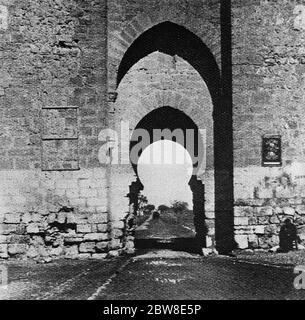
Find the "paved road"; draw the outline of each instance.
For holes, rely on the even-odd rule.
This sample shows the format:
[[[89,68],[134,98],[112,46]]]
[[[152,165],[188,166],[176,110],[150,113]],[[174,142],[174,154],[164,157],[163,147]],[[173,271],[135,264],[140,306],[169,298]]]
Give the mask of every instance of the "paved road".
[[[72,261],[63,260],[44,265],[40,265],[27,262],[12,262],[3,264],[9,269],[9,284],[7,289],[0,289],[0,298],[5,299],[58,299],[125,300],[133,300],[178,299],[182,300],[195,299],[203,300],[220,299],[305,299],[305,290],[295,290],[293,286],[294,274],[292,268],[276,267],[253,264],[239,261],[233,258],[217,256],[204,257],[197,254],[170,248],[170,242],[166,248],[154,248],[139,249],[134,256],[109,259],[104,261]],[[151,238],[160,239],[161,234],[169,239],[178,239],[178,226],[173,226],[173,233],[169,234],[163,232],[171,232],[171,227],[163,220],[149,221],[147,229],[143,228],[139,235],[147,235]],[[179,230],[184,232],[183,237],[191,234],[184,230]],[[157,226],[164,228],[159,230]]]
[[[149,239],[161,239],[165,240],[183,238],[193,238],[195,235],[194,231],[190,228],[186,226],[181,222],[179,220],[174,214],[170,213],[164,213],[159,218],[153,219],[152,217],[148,219],[145,223],[136,230],[136,238],[140,240]]]
[[[171,212],[161,214],[161,217],[156,219],[150,218],[141,226],[137,228],[135,235],[136,237],[136,248],[141,249],[171,249],[177,251],[183,251],[195,253],[201,252],[197,245],[195,241],[195,236],[194,227],[189,222],[185,223]]]

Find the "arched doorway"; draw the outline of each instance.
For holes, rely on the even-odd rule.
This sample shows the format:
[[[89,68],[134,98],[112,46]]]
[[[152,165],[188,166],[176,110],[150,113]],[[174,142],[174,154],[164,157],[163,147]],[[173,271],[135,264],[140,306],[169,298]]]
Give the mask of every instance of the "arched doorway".
[[[154,26],[145,32],[135,40],[126,52],[119,66],[117,77],[117,86],[119,87],[122,81],[132,67],[145,57],[154,52],[161,52],[174,58],[180,57],[189,63],[198,73],[203,81],[202,87],[206,86],[210,95],[213,108],[213,116],[212,120],[214,133],[213,138],[214,161],[211,173],[215,182],[212,187],[206,188],[205,192],[210,192],[213,187],[213,206],[214,215],[210,220],[210,225],[207,227],[216,238],[216,243],[218,251],[225,253],[230,251],[234,245],[233,202],[233,177],[232,172],[233,168],[232,145],[232,118],[230,114],[230,110],[226,110],[227,103],[223,94],[226,90],[222,90],[222,84],[219,67],[209,49],[196,35],[185,28],[176,24],[169,22],[164,22]],[[169,94],[167,90],[163,90],[155,96],[159,96],[155,100],[163,100],[158,102],[158,107],[176,107],[175,99],[180,93]],[[205,197],[198,197],[196,202],[198,207],[204,208],[203,201]],[[137,183],[131,188],[135,190],[141,185]],[[196,106],[197,115],[201,113],[200,107]],[[182,103],[182,109],[186,108],[186,103]],[[166,127],[169,127],[170,121],[167,121]],[[169,100],[173,103],[164,103]],[[194,188],[200,190],[196,185]],[[163,97],[171,97],[168,99]],[[211,245],[215,243],[208,243]]]
[[[130,158],[132,165],[137,177],[137,183],[133,185],[133,193],[129,193],[130,203],[134,209],[134,214],[136,214],[138,206],[138,194],[144,187],[139,176],[138,167],[139,160],[143,152],[151,145],[161,140],[166,140],[174,142],[181,145],[188,153],[191,159],[192,171],[188,182],[192,192],[193,203],[192,203],[196,236],[195,237],[198,248],[206,246],[207,228],[205,222],[205,206],[204,183],[196,177],[205,161],[205,142],[197,126],[191,118],[181,111],[171,107],[166,106],[154,110],[145,116],[137,125],[132,135],[130,145]]]

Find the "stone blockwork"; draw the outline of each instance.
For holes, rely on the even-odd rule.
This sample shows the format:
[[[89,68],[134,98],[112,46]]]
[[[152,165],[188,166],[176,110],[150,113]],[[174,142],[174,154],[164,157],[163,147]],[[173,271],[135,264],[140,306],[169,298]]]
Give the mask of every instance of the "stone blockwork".
[[[89,169],[72,172],[50,172],[41,174],[33,178],[28,171],[13,173],[9,171],[1,174],[1,179],[5,182],[5,190],[1,189],[1,209],[7,213],[0,215],[0,239],[1,245],[0,254],[1,258],[14,257],[24,255],[30,258],[46,260],[61,256],[72,258],[91,257],[95,258],[115,254],[123,248],[123,231],[125,227],[125,221],[112,221],[109,217],[107,205],[107,187],[104,169]],[[36,179],[40,181],[38,185],[34,185]],[[19,188],[15,188],[18,182]]]
[[[205,1],[198,0],[186,1],[126,1],[108,1],[108,92],[109,100],[108,107],[110,124],[119,132],[120,121],[129,121],[130,133],[144,116],[155,109],[167,106],[180,110],[190,117],[196,124],[199,129],[207,130],[204,143],[206,147],[204,172],[200,177],[206,185],[206,206],[202,210],[202,216],[206,210],[207,223],[209,227],[208,244],[212,242],[209,238],[215,234],[214,221],[214,192],[213,159],[214,155],[213,138],[213,123],[212,114],[213,108],[209,90],[197,71],[186,61],[177,55],[173,56],[160,53],[158,49],[148,55],[144,55],[124,74],[119,74],[120,67],[125,54],[137,38],[151,28],[165,22],[170,22],[178,26],[182,26],[196,35],[208,46],[219,66],[221,65],[220,44],[220,1]],[[132,166],[112,169],[111,208],[111,212],[121,216],[126,214],[119,199],[126,197],[126,190],[136,178]],[[145,52],[145,43],[141,51]]]
[[[112,124],[116,132],[122,132],[122,121],[128,123],[128,130],[127,134],[131,134],[141,119],[152,111],[165,106],[169,106],[182,111],[194,121],[198,128],[204,132],[203,142],[205,149],[205,153],[201,156],[204,158],[202,170],[199,175],[206,187],[205,202],[205,208],[202,208],[202,214],[206,211],[207,222],[210,231],[209,236],[214,236],[214,182],[213,169],[214,165],[213,130],[213,117],[212,119],[213,105],[209,91],[205,83],[197,72],[188,62],[177,56],[172,56],[158,52],[154,52],[142,59],[132,67],[123,79],[120,84],[117,91],[118,95],[115,103],[113,103],[114,113],[112,120]],[[127,210],[122,211],[122,200],[126,195],[128,189],[132,181],[136,180],[134,173],[133,168],[124,164],[121,169],[112,170],[112,212],[121,212],[121,219]],[[124,156],[121,151],[119,155],[119,160],[123,160]],[[125,150],[122,146],[118,150]],[[120,134],[119,141],[123,140]],[[129,208],[125,205],[125,209]]]
[[[305,195],[304,182],[304,158],[305,136],[304,125],[305,121],[304,112],[304,62],[304,45],[305,41],[304,24],[304,1],[282,1],[233,1],[233,10],[232,29],[233,37],[233,79],[234,131],[234,154],[235,166],[234,175],[235,197],[235,227],[236,239],[239,245],[244,248],[250,246],[265,248],[278,244],[278,232],[282,221],[287,217],[291,217],[299,227],[301,236],[304,231],[303,200]],[[278,168],[263,168],[261,162],[261,151],[262,137],[266,134],[279,134],[282,138],[282,166]]]
[[[107,200],[107,169],[98,162],[98,152],[101,145],[98,139],[99,132],[107,125],[106,71],[107,15],[106,1],[82,1],[32,0],[28,1],[0,0],[0,49],[1,53],[0,106],[1,131],[0,138],[0,254],[2,258],[25,256],[31,258],[47,260],[57,256],[101,258],[110,252],[117,253],[123,242],[120,232],[124,227],[124,222],[112,221],[109,215]]]
[[[215,202],[221,211],[221,194],[216,197],[220,180],[213,177],[224,168],[214,168],[216,139],[213,133],[217,119],[226,118],[227,111],[215,109],[219,99],[209,90],[218,86],[208,77],[210,84],[203,81],[204,69],[199,72],[202,56],[194,57],[193,64],[167,52],[150,52],[131,64],[129,70],[120,70],[121,63],[132,44],[145,32],[162,23],[171,23],[171,28],[182,26],[203,42],[215,61],[215,69],[226,73],[229,68],[222,68],[222,62],[230,61],[221,50],[221,39],[220,0],[64,0],[0,0],[0,126],[0,258],[25,256],[46,260],[57,256],[102,258],[108,253],[116,255],[125,249],[129,252],[134,251],[132,232],[126,231],[126,217],[129,213],[128,188],[136,178],[131,166],[110,166],[99,161],[101,153],[108,147],[100,134],[102,129],[117,128],[122,119],[130,122],[130,133],[141,119],[154,109],[169,105],[184,112],[202,129],[206,129],[206,172],[200,177],[205,184],[205,211],[209,237],[215,234]],[[278,244],[278,231],[283,220],[290,216],[299,227],[300,235],[304,241],[305,157],[304,95],[305,45],[305,1],[232,0],[233,141],[234,147],[234,218],[235,240],[241,248],[267,248]],[[262,135],[275,134],[282,136],[282,165],[278,167],[263,167],[261,159]],[[224,177],[229,176],[224,169]]]
[[[117,74],[120,63],[127,50],[130,46],[139,36],[152,27],[165,21],[169,21],[185,27],[201,38],[211,51],[220,65],[221,60],[220,49],[220,25],[219,21],[220,15],[220,1],[216,0],[210,0],[206,1],[198,0],[184,0],[180,1],[172,0],[146,0],[138,1],[117,0],[108,2],[108,36],[109,40],[108,45],[108,84],[109,92],[115,91],[117,87]]]

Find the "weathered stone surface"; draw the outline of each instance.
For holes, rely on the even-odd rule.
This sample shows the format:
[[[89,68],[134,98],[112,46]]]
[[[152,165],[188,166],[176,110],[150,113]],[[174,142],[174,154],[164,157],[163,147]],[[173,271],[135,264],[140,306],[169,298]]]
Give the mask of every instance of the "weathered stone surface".
[[[57,217],[56,213],[50,213],[48,217],[48,223],[51,224],[55,222],[57,218]]]
[[[253,229],[255,234],[264,234],[265,232],[265,225],[259,225],[255,226],[252,226],[255,228]]]
[[[8,253],[11,255],[24,254],[27,250],[27,245],[23,244],[8,244]]]
[[[296,207],[295,211],[300,215],[305,215],[305,205],[300,205],[296,206]]]
[[[0,244],[0,258],[1,258],[5,259],[9,257],[8,254],[8,245],[6,244]]]
[[[282,214],[283,212],[283,208],[279,207],[277,207],[274,209],[276,215],[277,214]]]
[[[258,215],[261,216],[271,216],[273,214],[273,210],[272,207],[260,207],[262,208],[258,208]]]
[[[21,221],[21,214],[19,213],[13,213],[11,214],[6,214],[5,217],[4,222],[10,224],[19,224]]]
[[[234,220],[234,224],[237,225],[247,225],[249,224],[249,220],[248,217],[235,217]]]
[[[84,237],[79,235],[74,235],[72,236],[68,236],[64,238],[64,242],[68,244],[80,243],[84,241]]]
[[[115,229],[111,230],[111,237],[115,238],[119,238],[123,236],[123,231],[120,229]]]
[[[122,248],[122,244],[120,240],[121,239],[111,239],[110,243],[109,244],[109,249],[113,251],[114,250],[116,250]]]
[[[27,233],[32,234],[36,234],[40,233],[40,231],[39,224],[31,223],[33,224],[28,225],[26,229],[27,231]]]
[[[256,217],[249,217],[249,225],[254,225],[258,224],[258,218]]]
[[[59,108],[47,109],[42,109],[42,124],[43,122],[42,137],[44,139],[78,139],[78,129],[77,108],[67,108],[63,109]]]
[[[114,229],[124,229],[125,225],[124,221],[114,221],[116,222],[111,222],[111,228]]]
[[[30,213],[26,213],[22,215],[22,222],[26,224],[30,223],[31,221],[32,223],[32,215]]]
[[[248,248],[248,236],[246,235],[235,235],[235,240],[238,246],[238,248],[243,249]]]
[[[107,253],[99,253],[95,254],[92,254],[91,258],[92,256],[92,260],[93,259],[101,260],[106,258],[108,255]]]
[[[90,224],[78,224],[77,227],[77,232],[80,233],[90,233],[92,230],[92,228]]]
[[[279,233],[279,229],[277,225],[267,225],[265,228],[265,234],[269,235],[270,236],[275,235]]]
[[[258,217],[257,220],[258,224],[268,224],[269,222],[269,216],[261,216],[263,217]]]
[[[106,233],[108,230],[108,224],[97,224],[97,230],[96,230],[97,232]]]
[[[92,252],[91,253],[95,252],[95,242],[88,242],[84,243],[81,243],[79,247],[79,252],[82,253],[88,253]]]
[[[65,251],[65,256],[68,258],[76,258],[78,255],[79,254],[78,247],[77,245],[72,245],[74,246],[69,246],[65,247],[64,253]]]
[[[289,215],[293,216],[295,214],[295,210],[293,208],[289,207],[285,207],[283,208],[283,212],[285,215]]]
[[[86,241],[104,241],[108,240],[108,234],[106,233],[88,233],[90,234],[85,234],[84,239]]]
[[[278,216],[275,215],[275,216],[270,217],[270,223],[275,224],[279,224],[280,222],[280,218],[279,220]]]
[[[249,248],[252,248],[253,249],[258,247],[258,239],[257,235],[253,234],[252,235],[248,235],[248,240]]]
[[[12,244],[16,243],[23,244],[28,244],[30,241],[30,236],[28,235],[21,235],[16,234],[8,236],[7,237],[7,243],[12,243]]]
[[[42,166],[43,170],[79,170],[78,140],[43,140],[42,149]]]
[[[125,248],[124,248],[126,252],[126,253],[131,254],[133,254],[135,252],[135,248],[134,243],[133,241],[127,241],[125,245]]]
[[[108,255],[111,257],[118,257],[119,256],[121,252],[118,250],[113,250],[109,251]]]
[[[267,236],[259,237],[259,246],[264,249],[268,249],[273,247],[279,244],[279,237],[275,235],[271,236]]]
[[[97,252],[104,252],[108,250],[109,243],[107,242],[109,241],[103,241],[105,242],[100,242],[96,243],[96,248]]]
[[[95,224],[102,224],[107,223],[107,214],[99,213],[101,214],[94,214],[89,217],[89,222]]]
[[[4,5],[1,4],[0,7],[0,30],[7,30],[9,23],[8,25],[9,14],[8,7]]]
[[[57,214],[57,218],[56,220],[58,223],[63,224],[66,222],[67,218],[67,213],[65,212],[60,212]]]
[[[244,225],[242,226],[236,226],[234,227],[235,233],[235,234],[239,235],[237,234],[252,234],[253,232],[253,227],[251,226]]]
[[[78,255],[79,260],[80,259],[85,259],[83,260],[87,259],[90,259],[91,258],[91,254],[89,253],[82,253]]]
[[[32,258],[36,258],[39,254],[38,250],[33,246],[30,246],[29,250],[27,252],[27,257]]]
[[[2,224],[4,225],[0,226],[0,234],[5,235],[7,235],[17,232],[17,230],[18,226],[15,224]]]

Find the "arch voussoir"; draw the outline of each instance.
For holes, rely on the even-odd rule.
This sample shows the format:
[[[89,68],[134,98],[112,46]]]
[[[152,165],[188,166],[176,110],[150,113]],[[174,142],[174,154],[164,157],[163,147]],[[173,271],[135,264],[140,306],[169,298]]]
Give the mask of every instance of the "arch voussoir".
[[[147,110],[151,110],[154,109],[157,104],[156,98],[155,95],[148,95],[150,96],[146,96],[141,98],[141,102],[143,107],[143,109]]]
[[[133,19],[131,23],[132,23],[135,28],[136,28],[137,25],[139,25],[139,33],[143,33],[144,32],[150,28],[151,28],[153,24],[152,20],[147,14],[141,13],[134,18]]]
[[[134,18],[123,28],[119,34],[121,39],[127,44],[126,49],[132,44],[134,40],[135,40],[144,32],[153,26],[153,24],[149,16],[145,14],[139,14]]]
[[[164,105],[167,106],[171,106],[175,108],[179,107],[178,106],[177,101],[179,104],[179,102],[182,98],[182,96],[176,92],[174,91],[167,91],[165,92],[164,101]]]

